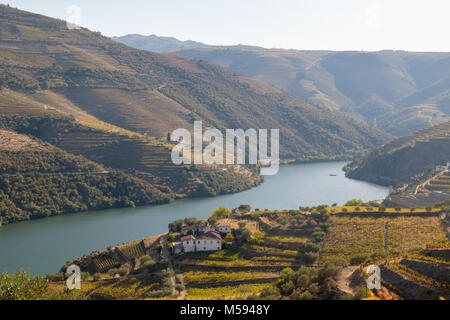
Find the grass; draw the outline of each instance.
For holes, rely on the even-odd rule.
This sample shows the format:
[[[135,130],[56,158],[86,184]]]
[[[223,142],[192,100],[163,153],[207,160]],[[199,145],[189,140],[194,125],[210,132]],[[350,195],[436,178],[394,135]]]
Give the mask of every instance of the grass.
[[[342,206],[340,207],[328,207],[327,210],[330,213],[351,213],[360,212],[360,213],[369,212],[373,213],[374,212],[378,212],[378,208],[376,207],[365,207],[359,206],[360,211],[355,209],[359,207],[353,206]],[[408,208],[400,208],[400,211],[398,211],[394,208],[386,208],[385,214],[386,213],[410,213],[412,209]],[[413,210],[415,211],[413,212],[426,212],[428,211],[424,208],[417,208]],[[439,212],[442,210],[439,208],[434,208],[429,212]],[[348,210],[345,212],[343,210],[343,209]]]
[[[251,279],[278,277],[279,273],[261,272],[252,272],[248,271],[236,272],[221,272],[223,271],[215,272],[191,271],[184,273],[186,279],[191,283],[200,283],[217,282],[238,280]]]
[[[256,266],[273,265],[288,266],[292,264],[288,262],[272,262],[268,263],[264,261],[260,261],[241,259],[232,260],[228,261],[220,260],[201,260],[203,261],[194,260],[190,261],[188,258],[185,262],[190,263],[194,263],[200,265],[223,266],[223,267],[234,266]]]
[[[264,288],[271,286],[271,283],[265,284],[249,284],[234,286],[227,286],[212,288],[190,288],[186,297],[186,299],[215,299],[219,298],[226,299],[241,299],[245,298],[249,295],[256,294],[260,293]]]
[[[298,255],[299,252],[296,250],[282,249],[271,247],[257,245],[247,244],[245,247],[252,250],[265,252],[269,252],[285,254],[294,255]]]
[[[305,243],[308,239],[309,238],[303,237],[290,237],[272,236],[265,236],[265,239],[278,241],[282,242],[297,243]]]
[[[185,254],[186,258],[196,259],[207,260],[219,260],[230,261],[238,259],[240,255],[240,251],[230,250],[224,250],[226,249],[212,252],[201,252],[189,253]]]

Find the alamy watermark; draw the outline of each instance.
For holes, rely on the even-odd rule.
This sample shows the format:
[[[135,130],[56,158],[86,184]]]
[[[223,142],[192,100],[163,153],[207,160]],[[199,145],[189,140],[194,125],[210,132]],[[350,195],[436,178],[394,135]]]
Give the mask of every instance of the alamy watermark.
[[[72,30],[81,29],[81,9],[79,6],[75,5],[71,5],[66,8],[67,17],[66,21],[67,29]]]
[[[381,286],[381,271],[379,267],[380,266],[373,265],[369,265],[366,270],[367,274],[369,274],[369,276],[367,280],[367,288],[371,290],[374,289],[380,290]]]
[[[268,129],[248,129],[245,131],[242,129],[225,129],[225,145],[224,142],[224,135],[218,129],[212,128],[203,131],[202,121],[194,121],[193,140],[189,130],[182,128],[174,130],[171,134],[171,140],[179,142],[172,150],[171,158],[173,163],[177,165],[186,164],[216,164],[221,165],[244,164],[261,165],[261,175],[274,175],[278,172],[279,166],[279,129],[270,129],[270,156],[268,145]],[[204,143],[208,144],[204,149]],[[248,145],[248,153],[246,151]]]
[[[67,288],[70,290],[77,289],[81,289],[81,271],[79,267],[75,265],[71,265],[66,269],[66,274],[67,274],[71,275],[67,278],[66,282]]]

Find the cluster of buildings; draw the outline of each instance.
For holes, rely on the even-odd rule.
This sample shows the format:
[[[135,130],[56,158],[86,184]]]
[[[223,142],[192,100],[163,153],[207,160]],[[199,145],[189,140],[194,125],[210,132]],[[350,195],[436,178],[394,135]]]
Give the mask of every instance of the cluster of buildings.
[[[222,240],[227,234],[231,232],[231,225],[227,223],[220,223],[214,227],[205,220],[202,220],[197,222],[194,226],[184,226],[181,231],[181,235],[180,242],[173,242],[173,253],[178,254],[182,252],[188,253],[190,252],[213,251],[217,251],[222,249]],[[233,209],[231,215],[230,213],[229,218],[236,218],[241,216],[239,209]]]
[[[439,172],[447,170],[450,170],[450,162],[447,162],[446,165],[437,165],[436,167],[436,171]]]

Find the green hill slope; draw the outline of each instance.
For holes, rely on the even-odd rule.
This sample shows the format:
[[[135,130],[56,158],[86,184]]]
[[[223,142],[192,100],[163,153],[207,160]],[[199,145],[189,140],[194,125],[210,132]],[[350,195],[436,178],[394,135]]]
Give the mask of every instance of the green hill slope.
[[[101,209],[161,203],[167,202],[173,198],[173,194],[163,192],[142,180],[119,171],[107,169],[96,163],[89,161],[84,157],[71,155],[49,144],[35,138],[8,130],[0,129],[0,220],[3,224],[36,218],[95,209]]]
[[[136,50],[120,44],[88,30],[68,30],[65,22],[1,6],[0,11],[0,88],[0,111],[11,112],[11,109],[28,108],[34,104],[38,109],[47,106],[72,115],[78,120],[99,126],[107,124],[155,137],[166,137],[168,132],[180,127],[191,128],[194,119],[202,119],[206,125],[220,128],[281,128],[281,145],[280,150],[282,157],[305,160],[320,159],[344,159],[386,142],[389,136],[364,124],[331,114],[326,108],[316,107],[296,97],[286,94],[278,89],[217,66],[197,60]]]
[[[419,182],[424,177],[433,173],[436,165],[445,165],[450,159],[450,121],[407,135],[397,139],[373,151],[365,157],[355,161],[348,166],[346,174],[350,177],[370,181],[386,185],[394,185],[413,182]]]

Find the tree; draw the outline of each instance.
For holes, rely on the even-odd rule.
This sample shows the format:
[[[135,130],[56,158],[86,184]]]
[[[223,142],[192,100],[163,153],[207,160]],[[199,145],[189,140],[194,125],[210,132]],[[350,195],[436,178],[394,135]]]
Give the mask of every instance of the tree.
[[[249,229],[246,228],[242,228],[240,231],[240,233],[242,237],[243,241],[247,242],[248,241],[249,241],[251,237],[251,233]]]
[[[234,241],[234,237],[231,232],[227,234],[225,238],[225,241],[228,242],[232,242]]]
[[[197,218],[193,217],[186,217],[184,220],[184,224],[188,226],[191,226],[195,224],[197,220]]]
[[[93,275],[93,279],[96,281],[102,280],[101,279],[102,277],[100,273],[96,273]]]
[[[251,206],[247,204],[242,204],[239,206],[239,210],[244,213],[246,213],[250,211],[251,210]]]
[[[211,214],[219,219],[225,218],[231,213],[230,209],[225,206],[222,206],[218,208],[214,210],[213,210]]]
[[[179,283],[175,285],[175,289],[179,294],[180,292],[185,290],[185,286],[183,284]]]
[[[347,201],[344,206],[358,206],[362,204],[364,202],[360,199],[353,199],[348,201]]]
[[[402,211],[401,210],[401,207],[397,207],[399,206],[395,207],[395,211],[398,212]]]
[[[180,219],[179,219],[170,223],[169,223],[168,227],[171,232],[177,232],[181,231],[184,221]]]
[[[0,300],[30,300],[43,299],[50,298],[47,296],[48,292],[48,286],[41,277],[32,278],[29,274],[22,269],[18,271],[11,275],[10,276],[6,270],[0,275]]]
[[[171,242],[175,241],[175,236],[170,232],[169,231],[167,238],[167,242]]]
[[[427,212],[431,212],[432,210],[432,206],[427,206],[426,209]]]

